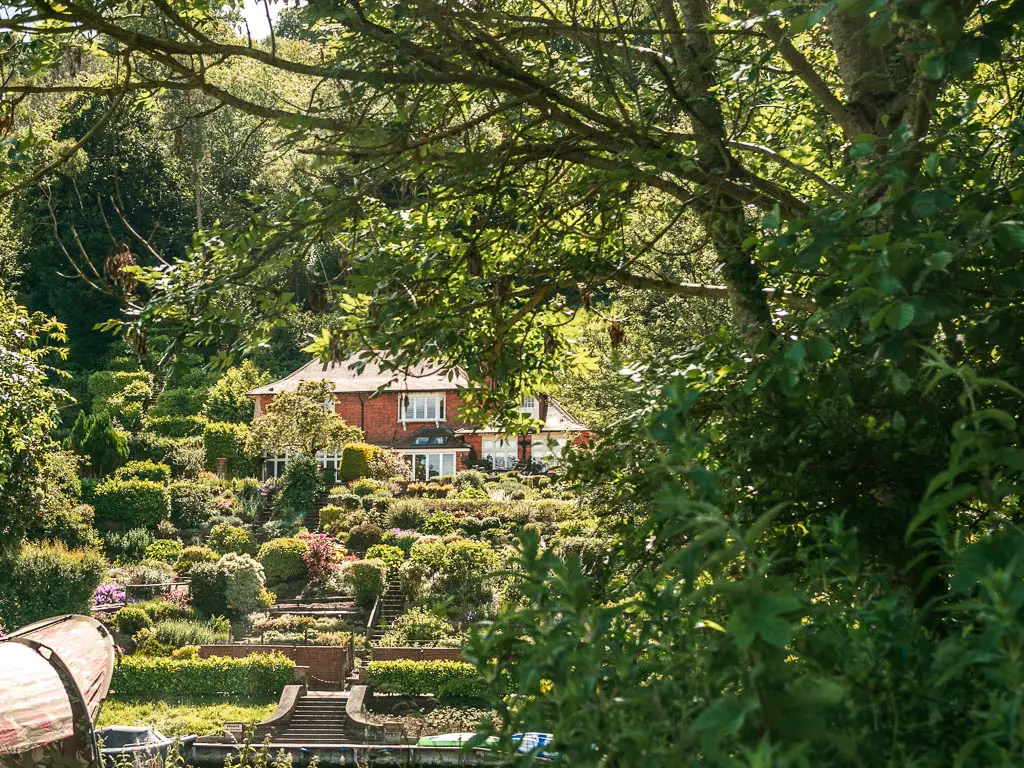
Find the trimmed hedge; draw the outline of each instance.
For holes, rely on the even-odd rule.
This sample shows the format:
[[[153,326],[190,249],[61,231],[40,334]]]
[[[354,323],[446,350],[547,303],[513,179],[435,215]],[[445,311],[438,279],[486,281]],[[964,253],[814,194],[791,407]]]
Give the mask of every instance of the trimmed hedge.
[[[347,482],[369,476],[370,461],[379,448],[373,445],[365,443],[352,443],[344,446],[342,453],[341,465],[338,474],[341,481]]]
[[[110,478],[97,485],[94,490],[94,502],[95,515],[98,520],[109,520],[122,523],[126,529],[150,527],[155,527],[160,521],[168,519],[170,512],[170,497],[166,485],[154,481],[134,478],[121,479]]]
[[[115,670],[111,687],[120,697],[149,699],[174,695],[187,696],[229,694],[252,696],[267,696],[278,695],[283,687],[293,681],[295,662],[278,653],[266,654],[257,653],[242,658],[214,657],[199,659],[135,656],[125,657]]]
[[[255,474],[256,462],[246,454],[245,446],[249,430],[247,425],[223,422],[213,422],[206,424],[203,433],[203,443],[206,469],[212,472],[217,471],[217,458],[226,458],[230,477],[247,477]]]
[[[149,460],[135,460],[124,464],[115,471],[114,477],[118,479],[129,479],[133,478],[163,483],[169,482],[171,475],[171,469],[167,464],[159,463]]]
[[[396,660],[392,661],[372,661],[368,666],[366,676],[368,682],[376,691],[408,695],[420,695],[433,694],[439,697],[482,698],[494,692],[471,663],[451,661],[428,661]]]

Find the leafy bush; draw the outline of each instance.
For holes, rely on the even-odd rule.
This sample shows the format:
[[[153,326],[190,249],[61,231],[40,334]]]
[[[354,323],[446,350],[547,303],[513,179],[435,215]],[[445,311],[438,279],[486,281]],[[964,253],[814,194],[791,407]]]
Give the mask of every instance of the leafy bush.
[[[118,479],[133,479],[150,480],[160,483],[167,483],[170,479],[171,471],[168,465],[146,460],[141,461],[130,461],[118,468],[113,475]]]
[[[136,605],[126,605],[117,612],[115,616],[115,622],[118,629],[121,633],[131,636],[133,636],[141,630],[151,628],[153,620],[149,613],[143,607]]]
[[[286,466],[282,475],[274,505],[275,516],[286,519],[299,519],[311,510],[316,498],[323,486],[323,481],[316,457],[299,455],[291,458]]]
[[[350,531],[346,539],[346,545],[349,550],[361,551],[365,551],[370,547],[381,543],[383,534],[382,530],[379,526],[368,523],[353,527]]]
[[[111,688],[121,698],[150,698],[156,690],[163,695],[192,697],[203,695],[216,695],[226,693],[250,696],[278,696],[283,687],[293,681],[295,663],[282,655],[276,654],[253,654],[240,658],[216,657],[193,659],[127,656],[115,670]]]
[[[425,534],[432,535],[443,535],[454,532],[458,525],[458,521],[450,512],[439,510],[428,515],[422,524],[421,529]]]
[[[101,542],[94,525],[94,508],[87,504],[79,504],[72,506],[60,504],[49,507],[44,503],[39,515],[31,522],[26,533],[26,538],[33,541],[61,541],[70,548],[95,547]]]
[[[363,478],[353,482],[350,486],[351,493],[359,497],[369,496],[385,487],[380,481],[369,478]]]
[[[343,564],[341,570],[342,581],[352,590],[357,605],[365,609],[369,609],[381,593],[385,582],[386,566],[382,560],[359,560]]]
[[[149,417],[178,416],[194,416],[199,414],[206,394],[205,389],[194,387],[177,387],[165,389],[158,394],[149,412]]]
[[[218,511],[215,501],[217,494],[217,488],[211,484],[192,479],[174,481],[169,485],[171,521],[178,527],[185,530],[195,530],[202,529]]]
[[[182,551],[175,564],[175,570],[181,575],[188,575],[192,568],[199,563],[210,563],[215,562],[219,559],[219,555],[210,547],[197,545],[185,547]]]
[[[413,608],[398,618],[380,640],[382,646],[415,646],[460,647],[466,638],[456,632],[455,628],[444,618],[421,608]]]
[[[223,556],[217,564],[218,568],[224,575],[224,595],[229,616],[243,616],[258,609],[263,606],[264,598],[262,594],[265,583],[265,576],[262,566],[249,555],[230,553]]]
[[[167,619],[153,623],[150,628],[151,636],[155,638],[157,642],[176,648],[192,645],[207,645],[229,639],[229,625],[227,621],[214,619],[206,622],[182,619]]]
[[[238,366],[228,368],[225,372],[209,390],[203,408],[203,414],[211,420],[222,422],[245,423],[252,420],[254,412],[254,401],[245,393],[271,380],[269,374],[259,368],[251,360],[245,360]]]
[[[170,498],[166,485],[155,481],[131,478],[127,479],[110,478],[97,485],[94,490],[94,502],[95,512],[98,519],[119,522],[126,528],[153,528],[159,522],[168,518],[170,511]]]
[[[169,563],[176,563],[183,551],[183,546],[180,541],[167,539],[161,539],[148,546],[145,551],[145,559],[150,560],[157,560]]]
[[[174,577],[174,571],[172,566],[165,562],[154,560],[144,560],[140,563],[116,567],[110,573],[111,578],[125,585],[129,599],[146,599],[155,597],[163,592],[163,588],[158,586],[146,587],[134,586],[128,591],[128,585],[155,585],[169,583]]]
[[[134,528],[123,532],[108,532],[103,534],[103,548],[108,557],[115,562],[126,563],[140,562],[144,557],[146,549],[155,540],[151,532],[142,528]]]
[[[74,613],[88,613],[92,596],[103,579],[107,564],[100,552],[94,548],[70,549],[61,542],[25,542],[13,560],[5,560],[0,571],[0,620],[10,629],[56,615]]]
[[[351,443],[344,446],[339,471],[339,480],[346,482],[370,476],[370,460],[380,448],[366,443]]]
[[[394,528],[384,532],[382,539],[382,543],[392,545],[400,548],[407,556],[410,553],[412,546],[422,535],[414,530]]]
[[[443,698],[480,698],[494,692],[494,686],[487,683],[473,665],[465,662],[396,660],[392,661],[371,661],[367,669],[367,681],[376,691],[408,695],[433,695]]]
[[[203,433],[203,445],[205,456],[205,465],[207,470],[213,472],[217,470],[217,458],[227,458],[229,477],[243,477],[253,475],[257,464],[246,452],[246,443],[249,431],[247,425],[222,422],[212,422],[205,425]]]
[[[278,583],[307,578],[308,574],[304,560],[310,550],[309,544],[304,540],[297,538],[278,538],[265,543],[260,547],[257,558],[264,570],[267,583],[272,585]]]
[[[189,415],[171,415],[167,416],[151,416],[146,419],[144,427],[146,431],[165,437],[178,438],[200,436],[204,429],[207,421],[204,417]]]
[[[319,527],[323,530],[330,531],[339,527],[339,525],[349,514],[347,510],[341,507],[333,505],[328,505],[321,508],[319,514]]]
[[[463,491],[469,488],[482,489],[486,480],[486,476],[481,472],[477,470],[462,470],[455,473],[453,484],[458,491]]]
[[[439,599],[450,599],[449,608],[451,613],[458,614],[466,610],[476,609],[490,603],[493,596],[492,586],[493,577],[499,566],[499,558],[487,543],[462,539],[446,542],[424,537],[414,544],[411,550],[411,559],[421,564],[434,574],[430,587],[430,594]]]
[[[333,537],[322,533],[312,533],[303,537],[309,548],[303,559],[309,579],[309,586],[315,590],[323,589],[335,570],[335,564],[344,552]]]
[[[202,615],[209,616],[226,615],[228,611],[226,593],[226,574],[219,567],[218,562],[202,562],[193,566],[190,575],[191,580],[190,589],[195,610]]]
[[[253,535],[250,531],[242,527],[223,524],[218,524],[211,529],[209,543],[210,547],[219,554],[223,555],[231,553],[252,555],[256,553],[258,548]]]
[[[419,499],[396,499],[391,505],[389,511],[389,523],[392,528],[420,530],[428,513],[428,507]]]
[[[205,453],[201,435],[174,441],[167,456],[167,461],[176,475],[187,478],[196,478],[204,471],[205,459]]]
[[[363,501],[361,497],[353,493],[343,493],[341,494],[331,494],[330,499],[332,505],[340,508],[348,512],[359,511],[363,509]]]
[[[386,544],[376,544],[366,549],[366,559],[378,559],[382,561],[387,565],[389,569],[400,565],[406,557],[406,553],[400,547]]]
[[[148,432],[132,432],[127,437],[128,458],[132,460],[148,460],[158,463],[170,463],[171,450],[183,440],[176,438],[172,438]]]
[[[157,598],[135,603],[134,606],[145,610],[153,622],[157,622],[175,619],[195,619],[196,615],[191,607],[185,607],[168,599],[161,599]]]
[[[552,540],[552,548],[563,559],[575,558],[584,574],[596,580],[604,579],[609,573],[610,552],[613,542],[607,537],[580,535],[578,536],[559,536]]]
[[[403,480],[409,479],[411,474],[410,466],[398,455],[389,450],[380,448],[374,451],[369,461],[367,469],[367,476],[373,479],[385,482],[396,478]]]

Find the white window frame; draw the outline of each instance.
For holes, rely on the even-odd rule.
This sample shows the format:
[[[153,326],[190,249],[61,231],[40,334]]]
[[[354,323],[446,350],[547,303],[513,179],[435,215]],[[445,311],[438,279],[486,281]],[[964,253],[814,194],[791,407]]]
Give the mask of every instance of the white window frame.
[[[401,453],[402,458],[411,467],[411,476],[414,481],[427,481],[447,476],[454,475],[458,465],[457,451],[426,451],[406,450]]]
[[[409,423],[430,423],[439,424],[446,421],[446,399],[444,393],[402,393],[399,399],[399,408],[398,419],[404,426]],[[434,417],[428,417],[429,405],[433,405]],[[416,415],[419,410],[420,416]]]
[[[513,436],[496,435],[492,437],[486,437],[481,440],[481,457],[490,461],[492,470],[507,470],[514,469],[519,463],[518,446],[517,439]]]
[[[326,472],[329,469],[333,469],[336,477],[341,464],[341,451],[321,451],[316,454],[316,458],[321,470]]]
[[[264,454],[262,470],[262,479],[265,480],[272,478],[279,478],[283,472],[290,458],[290,452],[285,452],[285,454]]]
[[[570,440],[569,435],[535,435],[532,440],[530,457],[532,462],[536,462],[546,468],[554,466],[561,460],[563,452]],[[554,446],[549,448],[549,442]]]
[[[538,399],[532,395],[524,394],[521,398],[520,406],[519,410],[523,413],[535,416],[538,414]]]

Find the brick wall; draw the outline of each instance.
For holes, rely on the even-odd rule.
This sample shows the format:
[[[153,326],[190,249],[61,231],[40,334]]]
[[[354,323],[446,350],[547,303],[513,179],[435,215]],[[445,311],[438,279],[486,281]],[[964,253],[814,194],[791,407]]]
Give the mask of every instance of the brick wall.
[[[384,392],[372,397],[367,393],[343,393],[336,396],[335,410],[346,422],[363,430],[367,442],[376,443],[391,443],[405,436],[422,426],[432,426],[434,422],[422,422],[410,423],[405,430],[399,420],[399,399],[403,393],[395,392]],[[439,423],[454,429],[462,428],[465,424],[457,415],[463,403],[457,392],[445,392],[446,420]]]
[[[371,652],[371,660],[376,661],[410,660],[421,661],[465,661],[461,649],[456,648],[414,647],[372,647]]]
[[[306,646],[226,644],[224,645],[204,645],[199,648],[199,657],[222,656],[238,658],[257,653],[279,652],[291,659],[299,666],[308,667],[310,676],[329,682],[340,682],[345,680],[352,668],[352,659],[347,646]]]

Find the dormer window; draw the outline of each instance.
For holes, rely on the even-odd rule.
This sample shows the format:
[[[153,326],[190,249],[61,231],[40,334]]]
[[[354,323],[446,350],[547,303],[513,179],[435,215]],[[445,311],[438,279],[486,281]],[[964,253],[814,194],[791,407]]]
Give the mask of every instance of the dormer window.
[[[442,422],[446,420],[445,409],[445,398],[443,394],[414,395],[405,395],[400,402],[399,420],[403,422]]]
[[[429,438],[425,437],[416,437],[412,443],[416,446],[425,446],[429,444]]]
[[[522,395],[520,406],[520,411],[525,414],[536,417],[538,413],[538,405],[537,398],[532,395]]]

